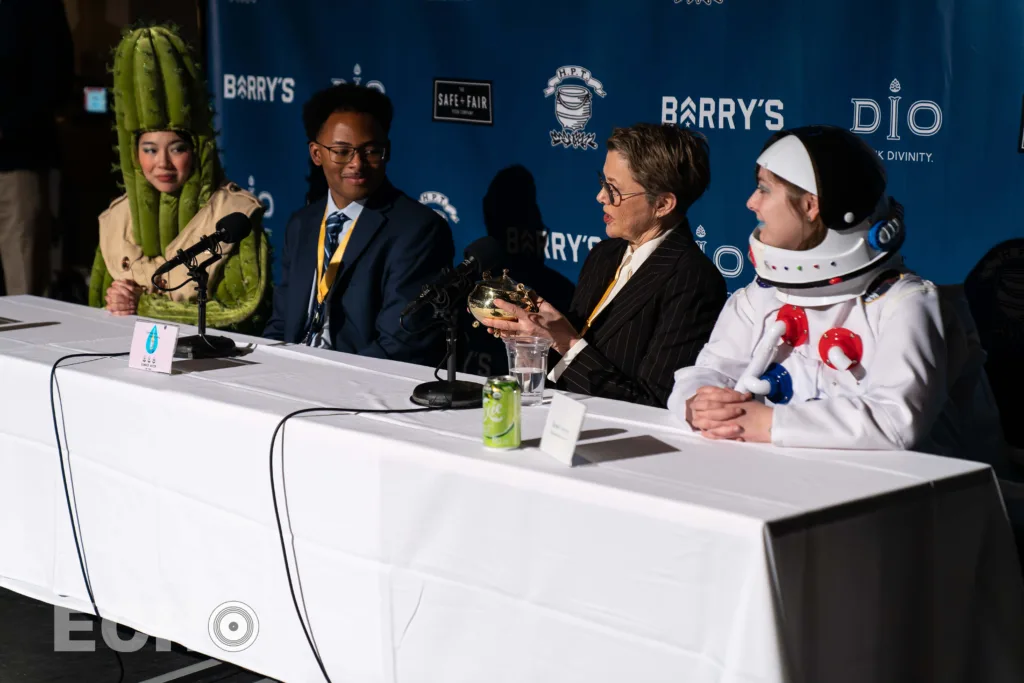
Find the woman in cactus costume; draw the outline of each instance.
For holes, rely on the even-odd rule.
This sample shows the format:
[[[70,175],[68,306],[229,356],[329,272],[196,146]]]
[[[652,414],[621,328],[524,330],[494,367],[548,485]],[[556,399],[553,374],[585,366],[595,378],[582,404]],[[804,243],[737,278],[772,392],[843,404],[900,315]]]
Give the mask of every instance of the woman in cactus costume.
[[[153,273],[167,260],[214,231],[218,219],[239,211],[249,216],[255,230],[238,244],[220,246],[223,258],[209,266],[211,296],[207,308],[207,322],[210,327],[260,333],[270,311],[269,246],[260,225],[264,207],[253,195],[224,180],[216,148],[205,82],[184,41],[170,28],[156,26],[128,31],[114,53],[114,102],[120,166],[126,191],[99,217],[100,239],[90,284],[90,304],[118,315],[134,314],[186,324],[197,323],[196,287],[189,285],[167,294],[151,284]],[[160,287],[173,290],[189,278],[184,267],[168,271]]]

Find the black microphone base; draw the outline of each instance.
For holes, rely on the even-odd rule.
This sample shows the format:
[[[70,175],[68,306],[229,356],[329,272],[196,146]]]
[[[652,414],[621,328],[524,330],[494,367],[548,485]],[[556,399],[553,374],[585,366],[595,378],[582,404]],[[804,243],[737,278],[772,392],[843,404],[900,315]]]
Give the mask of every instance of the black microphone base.
[[[188,359],[205,359],[233,357],[239,354],[239,350],[236,346],[234,341],[228,338],[219,336],[210,336],[190,335],[177,340],[174,357]]]
[[[457,380],[455,381],[434,381],[421,384],[415,387],[411,400],[416,404],[429,407],[471,408],[482,406],[483,385],[471,382]]]

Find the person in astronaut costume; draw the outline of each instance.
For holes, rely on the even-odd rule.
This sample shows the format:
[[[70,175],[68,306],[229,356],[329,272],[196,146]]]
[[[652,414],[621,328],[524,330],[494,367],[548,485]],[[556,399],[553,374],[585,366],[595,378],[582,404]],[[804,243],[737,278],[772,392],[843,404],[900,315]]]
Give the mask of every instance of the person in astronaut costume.
[[[668,409],[707,438],[769,443],[786,447],[861,449],[909,449],[984,461],[1001,467],[1005,453],[995,405],[983,371],[984,356],[965,306],[958,310],[955,298],[907,269],[898,251],[905,238],[902,206],[885,194],[886,174],[874,151],[849,131],[829,126],[811,126],[782,131],[771,138],[757,160],[757,187],[747,203],[759,221],[750,238],[750,257],[758,277],[731,296],[695,366],[677,370]]]

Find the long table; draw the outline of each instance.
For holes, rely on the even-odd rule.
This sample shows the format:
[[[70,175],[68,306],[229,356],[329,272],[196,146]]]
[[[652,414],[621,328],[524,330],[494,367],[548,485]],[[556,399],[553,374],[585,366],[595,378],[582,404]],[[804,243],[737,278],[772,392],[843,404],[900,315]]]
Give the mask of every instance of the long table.
[[[284,414],[308,407],[409,408],[412,387],[433,377],[428,368],[234,336],[255,349],[238,361],[178,361],[172,376],[129,370],[126,358],[69,361],[57,371],[58,411],[91,587],[103,617],[284,681],[324,681],[296,613],[288,576],[327,671],[334,682],[558,682],[1003,681],[1024,681],[1024,590],[1008,524],[991,471],[985,465],[909,452],[787,449],[699,439],[662,410],[590,397],[575,468],[566,466],[537,449],[549,407],[523,408],[523,449],[496,453],[481,446],[481,410],[399,414],[336,414],[289,420],[271,458],[271,435]],[[50,406],[49,369],[64,354],[127,352],[135,319],[44,299],[13,297],[0,299],[0,369],[0,586],[57,605],[92,612],[71,530]],[[209,632],[217,607],[242,602],[258,617],[258,635],[243,649],[228,651]],[[286,540],[283,553],[272,499],[271,466]]]

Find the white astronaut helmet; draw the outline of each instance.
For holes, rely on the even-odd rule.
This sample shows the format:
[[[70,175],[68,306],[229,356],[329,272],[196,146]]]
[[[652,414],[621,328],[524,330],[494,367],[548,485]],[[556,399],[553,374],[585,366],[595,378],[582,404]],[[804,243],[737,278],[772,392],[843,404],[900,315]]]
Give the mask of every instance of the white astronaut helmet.
[[[757,161],[757,165],[817,196],[820,217],[827,230],[824,240],[812,249],[797,251],[773,247],[760,242],[760,226],[750,236],[750,257],[761,282],[776,287],[782,301],[799,305],[826,305],[862,296],[881,271],[903,265],[898,251],[905,238],[902,207],[893,199],[885,195],[886,175],[876,153],[858,137],[845,129],[830,126],[814,125],[779,132],[768,141]]]

